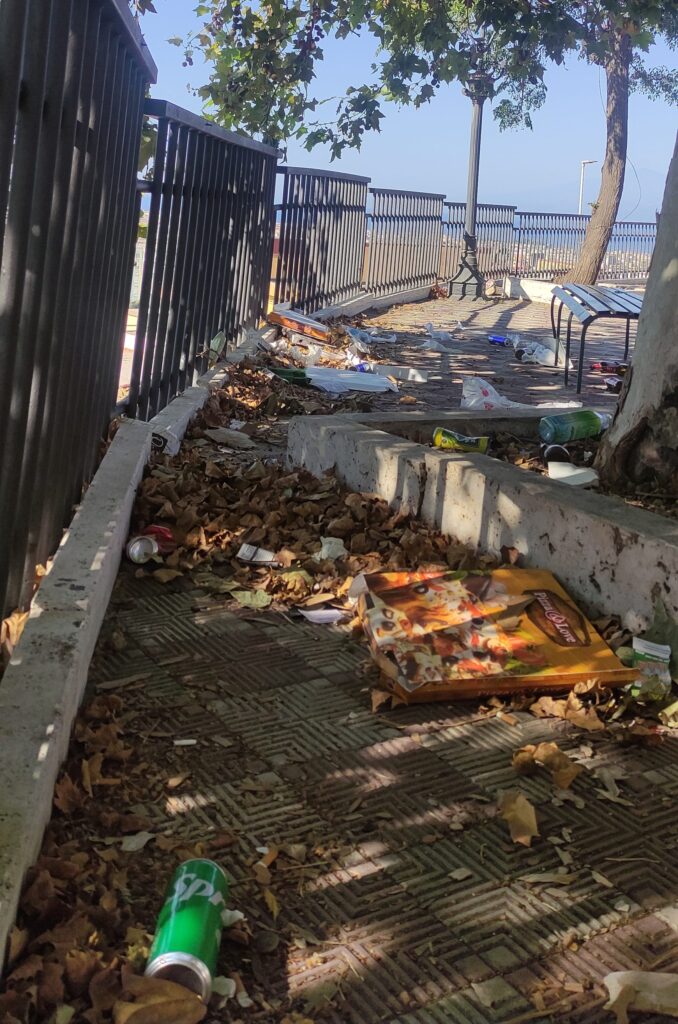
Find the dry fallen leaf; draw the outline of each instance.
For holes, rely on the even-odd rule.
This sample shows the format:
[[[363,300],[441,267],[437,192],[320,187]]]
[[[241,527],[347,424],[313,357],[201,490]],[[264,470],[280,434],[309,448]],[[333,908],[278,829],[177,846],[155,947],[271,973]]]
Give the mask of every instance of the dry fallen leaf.
[[[147,831],[140,831],[140,832],[124,837],[121,844],[121,849],[126,852],[137,852],[143,849],[150,840],[155,838],[154,834]]]
[[[280,912],[280,908],[279,903],[275,895],[269,888],[264,890],[264,896],[266,904],[274,920],[276,920]]]
[[[577,873],[564,873],[548,871],[534,873],[529,873],[520,877],[520,881],[532,884],[545,884],[568,885],[576,881],[579,876]]]
[[[180,786],[190,777],[191,773],[190,772],[186,772],[179,775],[168,778],[165,783],[166,788],[173,790]]]
[[[456,881],[462,881],[471,877],[472,877],[473,872],[467,868],[461,867],[451,872],[448,873],[448,877]]]
[[[133,1002],[123,999],[116,1002],[113,1008],[113,1024],[196,1024],[203,1019],[207,1012],[207,1008],[196,994],[184,987],[173,982],[151,977],[144,977],[130,974],[125,977],[123,992],[124,996],[131,995],[135,997]]]
[[[82,808],[85,801],[85,795],[75,784],[68,774],[64,774],[55,786],[55,791],[54,802],[55,806],[65,814],[69,816]]]
[[[506,790],[501,795],[499,801],[499,809],[501,817],[508,823],[512,841],[529,847],[533,838],[539,836],[535,808],[519,790]]]
[[[183,576],[183,572],[169,568],[161,568],[153,572],[152,576],[161,583],[167,583],[179,577]]]
[[[513,768],[520,774],[529,774],[536,770],[536,766],[542,765],[551,772],[554,783],[558,789],[567,789],[584,768],[573,762],[566,754],[561,751],[555,742],[543,742],[537,745],[528,745],[515,752],[512,759]]]
[[[594,707],[585,707],[575,692],[570,692],[567,698],[559,700],[548,696],[543,696],[530,706],[530,711],[538,717],[556,717],[564,719],[579,727],[589,731],[599,731],[605,729],[605,724],[598,716]]]

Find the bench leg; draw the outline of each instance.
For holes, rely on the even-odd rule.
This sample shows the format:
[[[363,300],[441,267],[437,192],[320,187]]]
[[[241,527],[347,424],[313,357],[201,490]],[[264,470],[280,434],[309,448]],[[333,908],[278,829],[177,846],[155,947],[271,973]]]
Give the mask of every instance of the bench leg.
[[[625,344],[624,357],[624,361],[626,362],[628,358],[629,345],[630,329],[630,320],[628,317],[626,320]]]
[[[565,364],[564,383],[567,387],[569,376],[569,365],[571,334],[572,314],[570,314],[567,322],[566,341]]]
[[[564,305],[561,301],[558,312],[557,323],[557,330],[555,335],[558,340],[560,338],[561,328],[561,321]]]
[[[554,337],[556,337],[556,333],[554,313],[554,309],[556,298],[555,296],[552,296],[550,307],[550,317],[552,333]]]
[[[577,394],[581,393],[582,382],[584,361],[585,341],[587,331],[590,324],[590,321],[583,324],[580,344],[579,361],[577,380]]]

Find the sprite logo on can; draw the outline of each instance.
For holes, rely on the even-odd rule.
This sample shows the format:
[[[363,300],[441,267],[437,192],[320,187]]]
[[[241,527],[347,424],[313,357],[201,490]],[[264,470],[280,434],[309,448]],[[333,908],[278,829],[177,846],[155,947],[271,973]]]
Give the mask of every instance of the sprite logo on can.
[[[170,883],[164,904],[159,916],[155,936],[145,971],[146,975],[160,977],[179,983],[194,991],[205,1001],[209,999],[222,930],[222,913],[225,908],[229,887],[228,879],[220,866],[211,860],[197,859],[184,862],[176,871]]]

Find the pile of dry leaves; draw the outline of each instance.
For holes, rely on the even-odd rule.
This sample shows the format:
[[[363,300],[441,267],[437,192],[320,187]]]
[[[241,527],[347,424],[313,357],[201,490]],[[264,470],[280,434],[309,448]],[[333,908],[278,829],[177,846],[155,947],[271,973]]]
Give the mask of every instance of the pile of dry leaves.
[[[60,1024],[169,1024],[194,1024],[229,1001],[236,1008],[232,1020],[253,1004],[239,973],[245,966],[249,972],[261,954],[274,955],[279,942],[274,925],[280,908],[272,887],[273,861],[283,872],[315,858],[315,851],[300,845],[247,854],[248,876],[238,884],[236,899],[248,905],[257,921],[253,928],[235,911],[225,933],[229,973],[216,978],[210,1012],[191,992],[169,983],[142,977],[164,888],[179,862],[195,857],[221,858],[239,839],[206,820],[190,824],[190,838],[179,819],[165,818],[161,826],[136,809],[169,802],[189,784],[189,773],[169,774],[166,749],[152,731],[143,731],[133,696],[119,695],[100,694],[87,706],[77,722],[68,755],[55,790],[54,811],[38,861],[28,875],[10,945],[8,965],[0,997],[0,1020],[5,1024],[23,1024],[36,1020]],[[299,873],[276,874],[294,885]],[[291,1024],[304,1018],[293,1013],[284,1020]]]
[[[329,414],[339,411],[362,411],[370,408],[371,396],[357,393],[336,397],[285,381],[266,368],[267,362],[280,362],[260,354],[255,358],[249,358],[229,367],[227,379],[221,387],[213,391],[206,406],[198,416],[196,423],[210,426],[227,425],[232,420],[261,423],[271,422],[281,418],[307,414]]]
[[[176,458],[159,457],[142,483],[134,511],[134,529],[142,529],[154,523],[170,527],[177,547],[157,565],[150,563],[138,572],[150,572],[162,583],[185,576],[187,583],[253,608],[343,604],[353,578],[361,572],[432,565],[444,567],[478,566],[478,558],[463,546],[449,541],[411,516],[393,512],[384,501],[374,496],[346,492],[334,477],[318,479],[304,471],[291,472],[273,461],[265,462],[245,450],[239,458],[211,438],[223,436],[210,428],[211,414],[209,407]],[[247,564],[236,558],[243,542],[270,551],[274,562],[265,565]],[[481,557],[482,566],[496,565],[495,558]]]

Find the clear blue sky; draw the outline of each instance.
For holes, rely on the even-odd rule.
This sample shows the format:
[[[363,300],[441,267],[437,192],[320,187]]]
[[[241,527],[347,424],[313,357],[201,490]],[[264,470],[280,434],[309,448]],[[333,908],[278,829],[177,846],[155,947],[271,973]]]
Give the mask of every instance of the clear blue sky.
[[[479,186],[480,202],[514,204],[521,210],[576,213],[581,159],[596,159],[598,164],[587,168],[585,203],[596,198],[605,143],[604,74],[574,58],[566,68],[551,67],[547,74],[548,96],[544,107],[533,115],[534,130],[500,132],[486,106]],[[350,151],[333,164],[334,169],[371,176],[374,186],[438,192],[455,201],[464,201],[467,168],[470,103],[457,84],[441,89],[433,101],[417,110],[387,105],[381,133],[367,136],[361,151]],[[639,178],[629,164],[619,219],[652,220],[659,207],[678,122],[677,109],[634,93],[631,98],[629,121],[629,155]],[[160,73],[152,94],[199,112],[202,102],[189,90],[206,82],[210,70],[201,61],[192,68],[182,68],[183,51],[165,41],[171,36],[184,35],[196,26],[192,0],[157,0],[158,15],[145,15],[141,25]],[[320,97],[338,95],[347,85],[364,82],[375,51],[369,38],[327,42],[315,93]],[[287,161],[294,165],[329,167],[329,155],[321,146],[309,153],[295,141],[288,148]],[[662,44],[651,51],[651,62],[675,67],[677,55]]]

